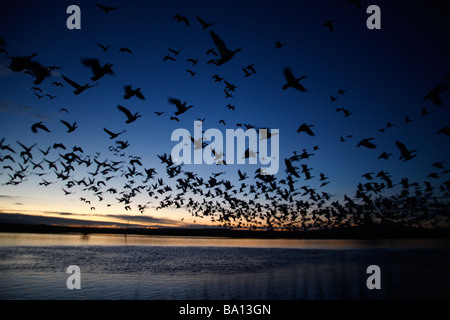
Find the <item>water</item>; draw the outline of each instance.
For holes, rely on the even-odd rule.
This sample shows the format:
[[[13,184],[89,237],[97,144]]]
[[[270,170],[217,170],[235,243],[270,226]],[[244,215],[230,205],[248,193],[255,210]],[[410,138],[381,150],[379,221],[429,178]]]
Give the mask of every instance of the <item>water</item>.
[[[207,300],[252,299],[270,300],[323,299],[449,299],[450,245],[446,240],[389,240],[371,241],[339,240],[269,240],[154,236],[92,235],[88,236],[74,235],[21,234],[0,233],[0,299],[156,299],[160,300],[197,299]],[[381,270],[381,290],[369,290],[366,285],[367,276],[366,270],[369,265],[378,265]],[[69,290],[65,283],[69,276],[66,272],[68,265],[78,265],[81,271],[81,290]]]

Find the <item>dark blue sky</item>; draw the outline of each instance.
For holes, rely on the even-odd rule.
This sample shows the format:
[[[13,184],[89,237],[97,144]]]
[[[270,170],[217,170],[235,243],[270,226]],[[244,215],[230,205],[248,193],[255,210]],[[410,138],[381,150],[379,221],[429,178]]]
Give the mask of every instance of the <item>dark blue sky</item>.
[[[444,78],[450,70],[449,25],[443,0],[430,3],[426,1],[361,1],[362,9],[344,0],[336,1],[113,1],[102,3],[120,7],[106,14],[90,1],[44,1],[4,2],[0,4],[0,36],[4,38],[9,56],[25,56],[38,53],[33,59],[45,66],[55,65],[61,67],[39,85],[43,92],[58,97],[38,99],[31,89],[33,78],[20,72],[13,73],[6,67],[10,62],[5,53],[0,53],[0,136],[17,151],[22,151],[16,140],[30,147],[35,142],[36,161],[42,158],[38,148],[45,149],[56,142],[82,147],[86,155],[101,151],[100,160],[114,160],[107,147],[114,145],[103,130],[103,126],[114,132],[128,130],[119,139],[131,142],[126,154],[140,156],[144,168],[155,168],[165,177],[164,168],[156,154],[170,153],[175,143],[169,140],[173,129],[184,128],[192,132],[196,118],[206,118],[202,128],[235,129],[237,123],[280,129],[280,180],[285,176],[284,159],[304,149],[315,155],[302,162],[312,169],[313,180],[299,179],[298,186],[307,185],[328,193],[338,200],[345,194],[353,196],[358,182],[367,182],[360,176],[367,172],[388,171],[396,185],[405,177],[420,183],[427,180],[437,187],[448,180],[448,173],[440,173],[450,166],[449,137],[436,131],[449,125],[449,91],[442,92],[443,107],[423,99],[431,89],[448,80]],[[65,183],[58,182],[46,188],[38,185],[42,178],[33,175],[18,186],[2,185],[0,209],[4,212],[46,211],[87,213],[90,207],[78,201],[83,192],[79,190],[66,197],[61,189]],[[205,63],[212,58],[205,53],[214,46],[208,30],[214,30],[231,49],[243,48],[231,60],[221,66]],[[238,185],[238,168],[251,176],[260,165],[232,166],[193,165],[184,167],[207,178],[210,173],[225,171],[224,177]],[[102,63],[112,63],[115,76],[107,75],[95,82],[90,79],[92,71],[81,64],[81,58],[97,58]],[[300,92],[294,89],[283,90],[285,67],[290,67],[296,77],[307,76],[302,82],[308,92]],[[381,8],[381,30],[367,30],[365,9],[373,3]],[[81,30],[68,30],[66,8],[74,3],[81,8]],[[181,122],[171,121],[175,107],[167,102],[168,97],[175,97],[195,106],[179,117]],[[97,202],[96,214],[125,213],[124,208],[111,198],[112,207]],[[395,144],[397,140],[417,151],[417,156],[406,162],[399,160],[400,152]],[[146,100],[123,99],[123,86],[141,87]],[[63,75],[81,84],[90,83],[96,85],[77,96],[63,79]],[[224,85],[211,79],[216,73],[238,87],[231,98],[225,98]],[[118,103],[143,116],[131,124],[125,124],[125,116],[117,108]],[[302,123],[313,124],[314,137],[295,132]],[[52,131],[33,133],[30,126],[40,120]],[[373,138],[376,150],[356,146],[364,138]],[[60,123],[61,119],[77,123],[78,129],[71,133]],[[181,50],[175,61],[163,61],[169,49]],[[256,73],[246,78],[241,68],[254,63]],[[187,15],[189,27],[172,19],[175,14]],[[108,184],[120,188],[127,179],[119,176]],[[9,172],[3,161],[0,180],[6,184]],[[195,16],[215,24],[204,31]],[[330,184],[320,188],[320,172],[329,177]],[[333,33],[322,24],[328,20],[335,20]],[[353,113],[348,118],[336,108],[344,108]],[[433,168],[432,163],[444,161],[444,169]],[[392,154],[388,160],[376,159],[384,152]],[[287,43],[282,49],[275,49],[275,41]],[[120,47],[129,47],[133,54],[119,52]],[[74,174],[79,178],[87,174],[81,168]],[[111,46],[104,53],[97,43]],[[195,67],[188,62],[189,58],[199,59]],[[52,150],[49,158],[56,159],[59,152]],[[235,105],[236,111],[227,110],[226,104]],[[64,84],[63,88],[52,85],[55,80]],[[420,113],[425,106],[430,113],[424,116]],[[427,177],[432,172],[439,173],[439,178]],[[380,133],[389,122],[395,125]],[[353,135],[346,142],[339,141],[348,135]],[[165,111],[159,118],[153,111]],[[152,208],[146,214],[159,215]],[[348,90],[342,95],[337,94],[339,89]],[[57,182],[50,173],[46,179]],[[197,72],[192,78],[187,69]],[[337,101],[330,102],[330,96],[338,97]],[[64,106],[70,113],[59,112]],[[406,124],[406,115],[413,121]],[[398,189],[385,190],[388,194]],[[223,119],[227,125],[218,124]]]

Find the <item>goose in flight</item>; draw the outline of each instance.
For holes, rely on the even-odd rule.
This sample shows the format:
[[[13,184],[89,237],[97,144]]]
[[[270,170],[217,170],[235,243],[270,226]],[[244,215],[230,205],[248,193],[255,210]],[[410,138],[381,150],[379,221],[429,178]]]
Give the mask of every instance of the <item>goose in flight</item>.
[[[139,112],[137,112],[133,115],[128,109],[120,105],[117,105],[118,109],[125,114],[127,118],[126,123],[128,124],[133,122],[138,118],[142,116],[137,113]]]
[[[276,41],[275,44],[275,48],[280,49],[287,44],[285,43],[281,43],[280,41]]]
[[[448,90],[450,89],[450,83],[446,82],[446,83],[441,84],[430,90],[427,95],[422,99],[427,100],[429,99],[432,103],[436,105],[441,106],[443,105],[443,102],[440,96],[440,95],[443,91]]]
[[[195,72],[191,70],[187,69],[189,70],[185,70],[189,73],[190,73],[190,74],[192,77],[196,75],[197,72]]]
[[[375,149],[376,147],[377,146],[370,141],[374,139],[375,138],[364,138],[366,139],[362,139],[357,145],[357,147],[364,146],[371,149]]]
[[[94,75],[91,78],[92,81],[96,81],[103,77],[105,74],[114,75],[112,68],[113,64],[110,64],[106,63],[102,68],[98,59],[81,59],[83,65],[87,67],[90,67]]]
[[[188,109],[193,107],[192,105],[188,106],[186,106],[186,102],[181,103],[181,100],[173,98],[170,98],[168,99],[169,103],[173,104],[177,107],[177,111],[174,113],[176,117],[177,116],[187,111]]]
[[[113,10],[115,10],[119,8],[120,7],[112,7],[108,5],[107,6],[98,4],[96,3],[95,5],[99,8],[103,10],[106,14]]]
[[[66,121],[62,120],[60,120],[62,124],[63,123],[68,129],[68,131],[66,132],[70,133],[74,131],[77,127],[76,123],[75,121],[72,125]]]
[[[189,58],[188,60],[187,58],[187,61],[192,63],[193,67],[194,66],[197,64],[198,60],[198,59]]]
[[[140,92],[141,88],[138,88],[133,90],[131,86],[132,85],[128,85],[124,87],[125,92],[124,97],[125,99],[129,99],[134,96],[142,100],[145,100],[145,98],[143,94]]]
[[[42,121],[38,122],[34,124],[33,124],[31,128],[32,132],[36,133],[38,132],[37,129],[40,129],[50,133],[50,131],[45,125],[44,126]]]
[[[446,135],[449,136],[450,136],[450,127],[448,126],[446,126],[442,128],[437,132],[437,134],[441,134],[441,133]]]
[[[307,91],[299,82],[303,79],[307,78],[306,76],[302,76],[299,78],[295,78],[290,68],[288,67],[287,66],[284,70],[284,75],[287,82],[287,83],[282,86],[283,90],[285,90],[291,87],[298,90],[302,92],[306,92]]]
[[[227,62],[233,58],[236,53],[242,50],[243,49],[239,48],[233,51],[229,50],[226,46],[224,42],[215,32],[211,31],[210,30],[210,35],[218,50],[220,55],[220,59],[212,59],[207,62],[208,64],[211,63],[215,64],[215,65],[219,66]]]
[[[315,135],[313,131],[309,128],[315,126],[313,125],[308,125],[305,123],[304,123],[297,129],[297,133],[304,132],[311,136],[313,136]]]
[[[114,133],[110,131],[105,128],[104,127],[104,131],[109,135],[111,140],[116,138],[121,134],[125,132],[125,131],[120,132],[118,133]]]
[[[105,46],[99,43],[97,43],[97,47],[98,45],[101,49],[102,47],[103,52],[106,52],[110,47],[110,45]]]
[[[239,181],[243,181],[244,180],[248,177],[246,173],[242,173],[238,168]]]
[[[176,20],[178,22],[183,22],[187,25],[185,26],[189,26],[189,21],[185,15],[183,16],[182,16],[178,14],[176,14],[173,18],[173,20]]]
[[[119,52],[123,53],[128,52],[130,54],[132,54],[132,52],[129,48],[125,47],[123,47],[119,49]]]
[[[225,89],[224,88],[225,96],[226,94],[225,98],[232,98],[233,97],[231,93],[230,93]]]
[[[334,20],[329,20],[325,22],[322,26],[327,27],[331,30],[329,31],[334,31],[334,28],[333,23],[336,21]]]
[[[86,85],[82,86],[78,84],[72,80],[68,78],[63,75],[63,79],[69,84],[76,89],[74,92],[75,95],[79,95],[81,93],[85,90],[93,87],[89,84],[84,84]]]
[[[401,142],[399,141],[395,141],[396,146],[398,147],[401,153],[401,156],[398,158],[401,160],[406,161],[410,160],[416,156],[411,154],[415,152],[418,150],[408,150],[406,146]]]
[[[213,23],[208,22],[210,23],[208,23],[204,21],[204,20],[197,16],[196,15],[196,19],[199,21],[202,26],[202,30],[204,30],[211,26],[213,26]]]

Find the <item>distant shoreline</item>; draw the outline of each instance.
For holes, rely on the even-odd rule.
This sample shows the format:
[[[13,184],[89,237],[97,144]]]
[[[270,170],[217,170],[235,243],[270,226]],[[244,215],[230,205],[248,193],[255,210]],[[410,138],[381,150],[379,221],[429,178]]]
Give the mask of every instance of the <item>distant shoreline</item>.
[[[251,230],[239,230],[224,228],[155,228],[124,228],[90,227],[63,226],[27,224],[5,223],[0,223],[0,232],[7,233],[38,233],[61,234],[115,234],[173,236],[206,237],[247,238],[274,239],[387,239],[422,238],[446,238],[450,239],[450,228],[437,228],[431,229],[378,225],[361,226],[337,229],[297,231]]]

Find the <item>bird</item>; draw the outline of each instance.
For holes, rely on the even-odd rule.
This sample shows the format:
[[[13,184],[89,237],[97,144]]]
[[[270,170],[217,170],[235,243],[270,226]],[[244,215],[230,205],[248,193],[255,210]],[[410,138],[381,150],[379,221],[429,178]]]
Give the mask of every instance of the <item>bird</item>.
[[[59,112],[64,112],[68,113],[70,112],[66,109],[68,108],[60,108]]]
[[[430,113],[425,106],[424,108],[423,106],[421,113],[422,116],[425,116]]]
[[[160,116],[166,112],[162,112],[154,111],[154,113],[158,116]]]
[[[248,177],[246,173],[243,173],[239,170],[241,169],[238,169],[239,181],[243,181],[244,180],[248,178],[246,177]]]
[[[176,14],[173,18],[173,20],[176,20],[178,22],[183,22],[187,25],[185,26],[189,26],[189,21],[185,15],[183,16],[182,16],[178,14]]]
[[[284,75],[287,82],[287,83],[282,86],[283,90],[285,90],[291,87],[298,90],[302,92],[306,92],[307,91],[299,82],[303,79],[307,78],[306,76],[302,76],[299,78],[295,78],[290,68],[288,67],[287,66],[284,70]]]
[[[54,85],[58,87],[63,87],[63,84],[59,82],[54,81],[53,83],[52,81],[52,85]]]
[[[75,121],[71,126],[71,124],[64,120],[60,120],[62,124],[63,123],[68,129],[68,131],[66,132],[70,133],[74,131],[77,127]]]
[[[437,134],[441,134],[441,133],[446,135],[449,136],[450,136],[450,127],[448,126],[446,126],[437,131]]]
[[[114,133],[110,131],[105,128],[103,128],[105,132],[109,135],[111,140],[116,138],[121,134],[125,132],[126,131],[123,131],[119,133]]]
[[[297,129],[297,133],[304,132],[311,136],[315,136],[314,132],[311,129],[309,129],[315,125],[308,125],[305,123],[304,123]]]
[[[132,52],[129,48],[125,47],[123,47],[119,49],[119,52],[123,53],[125,52],[129,52],[127,53],[132,54]]]
[[[76,89],[74,92],[75,95],[78,95],[87,89],[93,87],[89,84],[85,84],[84,86],[82,86],[78,84],[72,80],[68,78],[63,75],[63,79],[69,84]]]
[[[102,47],[103,52],[106,52],[110,47],[110,45],[108,45],[106,46],[99,43],[97,43],[97,47],[98,45],[101,49]]]
[[[397,140],[398,141],[395,141],[396,146],[398,147],[401,153],[401,156],[398,158],[401,160],[406,161],[410,160],[416,156],[417,155],[411,155],[418,150],[408,150],[406,146],[401,142]]]
[[[211,31],[210,30],[210,34],[212,39],[218,50],[220,55],[220,59],[212,59],[207,62],[207,64],[212,63],[218,66],[222,65],[232,59],[236,53],[242,50],[243,49],[239,48],[233,51],[229,50],[226,46],[224,42],[215,32]]]
[[[174,114],[176,116],[177,116],[184,113],[185,112],[189,109],[193,107],[192,105],[188,106],[186,106],[186,102],[183,102],[182,104],[181,100],[173,98],[168,98],[169,103],[173,104],[176,106],[177,110]]]
[[[229,103],[226,107],[230,110],[236,111],[235,110],[235,106],[230,104]]]
[[[106,14],[113,10],[115,10],[119,8],[120,7],[112,7],[108,5],[107,6],[98,4],[96,3],[95,5],[99,8],[103,10]]]
[[[366,139],[362,139],[357,145],[357,147],[364,146],[371,149],[375,149],[376,147],[376,145],[370,141],[374,139],[375,138],[364,138]]]
[[[224,88],[225,96],[226,94],[225,98],[232,98],[233,97],[232,94],[225,89]]]
[[[275,48],[280,49],[287,44],[285,43],[281,43],[280,41],[276,41],[275,44]]]
[[[199,21],[202,26],[202,30],[204,30],[208,28],[209,27],[215,25],[212,23],[208,23],[204,21],[204,20],[197,16],[196,15],[196,19]]]
[[[389,153],[383,152],[383,153],[379,155],[377,159],[386,159],[386,160],[393,154]]]
[[[362,8],[362,6],[360,2],[358,1],[360,0],[348,0],[349,3],[353,3],[357,8]]]
[[[194,67],[197,63],[198,61],[198,59],[188,58],[190,59],[188,59],[185,61],[191,62]]]
[[[213,75],[212,78],[213,78],[215,82],[222,82],[220,81],[224,80],[224,78],[219,76],[220,75]]]
[[[443,105],[443,102],[440,96],[441,92],[450,89],[450,83],[446,82],[442,84],[441,84],[430,90],[427,94],[427,95],[422,99],[427,100],[429,99],[432,103],[436,105],[441,106]]]
[[[31,128],[32,132],[36,133],[38,132],[37,129],[40,129],[50,133],[50,130],[44,125],[42,121],[38,122],[34,124],[33,124]]]
[[[113,64],[105,63],[105,65],[100,67],[100,63],[98,59],[82,58],[84,59],[81,59],[83,65],[89,67],[90,67],[94,75],[91,78],[92,81],[96,81],[103,77],[105,74],[114,75],[112,68]]]
[[[124,88],[125,92],[124,97],[123,95],[124,99],[129,99],[134,96],[142,100],[145,100],[145,98],[143,94],[140,92],[141,88],[138,88],[133,90],[131,85],[126,85]]]
[[[253,74],[249,72],[246,68],[242,68],[243,71],[245,75],[243,76],[248,77],[252,75]]]
[[[334,28],[333,23],[336,21],[334,20],[328,20],[321,26],[328,27],[330,31],[334,31]]]
[[[168,54],[163,58],[163,61],[172,60],[172,61],[176,61],[176,58],[173,57]]]
[[[341,89],[338,90],[338,94],[344,95],[343,94],[348,90]]]
[[[192,77],[196,75],[196,72],[193,71],[188,69],[187,71],[186,69],[187,72],[191,74]]]
[[[350,110],[348,110],[344,108],[338,108],[337,107],[336,112],[342,111],[344,113],[344,117],[347,117],[351,115],[353,113],[348,111]]]
[[[215,48],[212,48],[207,50],[206,55],[210,55],[211,54],[215,56],[217,56],[219,55],[215,52]]]
[[[133,122],[138,118],[142,116],[137,113],[139,112],[137,112],[133,115],[128,109],[120,105],[118,105],[117,108],[125,114],[127,118],[126,123],[128,124]]]

